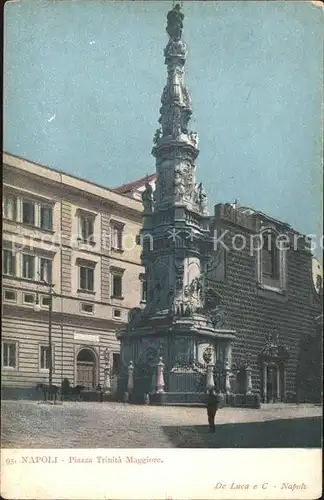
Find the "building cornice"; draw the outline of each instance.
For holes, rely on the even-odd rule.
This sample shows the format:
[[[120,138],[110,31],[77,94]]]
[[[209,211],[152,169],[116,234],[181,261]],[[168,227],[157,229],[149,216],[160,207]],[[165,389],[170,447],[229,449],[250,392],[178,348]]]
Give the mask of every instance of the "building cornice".
[[[141,218],[143,209],[141,201],[128,197],[113,190],[95,183],[49,167],[35,163],[20,157],[4,152],[3,155],[3,165],[16,169],[28,176],[34,176],[49,184],[55,184],[61,188],[63,184],[65,190],[75,194],[75,192],[82,193],[86,193],[87,196],[110,205],[111,209],[115,207],[119,210],[130,213],[134,216]]]

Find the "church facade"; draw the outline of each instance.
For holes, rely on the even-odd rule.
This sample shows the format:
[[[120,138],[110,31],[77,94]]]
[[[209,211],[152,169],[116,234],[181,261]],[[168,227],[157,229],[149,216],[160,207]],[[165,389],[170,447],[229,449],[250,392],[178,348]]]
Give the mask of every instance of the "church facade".
[[[221,204],[215,206],[214,229],[217,233],[218,242],[218,271],[215,275],[215,285],[228,323],[237,333],[233,347],[233,362],[232,369],[238,373],[241,367],[248,367],[251,375],[251,390],[260,394],[262,402],[280,401],[313,400],[320,397],[320,386],[322,365],[321,358],[321,348],[322,342],[317,324],[320,320],[322,285],[318,282],[320,274],[314,282],[312,270],[312,257],[307,240],[288,225],[263,214],[247,208]],[[243,391],[244,386],[237,389]]]
[[[144,206],[143,225],[139,239],[147,293],[145,304],[130,311],[128,323],[118,334],[121,344],[122,372],[120,378],[120,392],[128,391],[135,401],[143,400],[143,394],[151,394],[151,400],[161,403],[184,402],[197,402],[207,389],[214,388],[225,395],[229,404],[296,400],[321,397],[319,386],[321,361],[318,355],[309,360],[310,352],[320,353],[316,322],[320,314],[320,290],[316,291],[312,279],[312,257],[308,240],[288,225],[259,212],[232,204],[218,204],[212,216],[207,209],[207,194],[202,184],[196,182],[196,160],[198,156],[198,134],[190,130],[189,123],[192,113],[190,97],[184,82],[184,67],[188,51],[182,37],[184,15],[177,4],[167,15],[168,42],[164,52],[168,78],[162,94],[159,122],[160,126],[154,137],[152,153],[156,161],[156,186],[148,182],[142,196]]]

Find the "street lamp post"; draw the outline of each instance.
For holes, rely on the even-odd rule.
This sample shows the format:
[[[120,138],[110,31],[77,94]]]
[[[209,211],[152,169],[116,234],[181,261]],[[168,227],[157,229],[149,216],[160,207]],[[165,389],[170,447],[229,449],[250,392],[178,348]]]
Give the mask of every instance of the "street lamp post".
[[[49,368],[49,391],[51,395],[52,381],[53,373],[52,352],[52,321],[53,301],[52,299],[53,295],[53,291],[51,287],[50,286],[49,301],[49,307],[48,312],[49,310],[48,323],[48,332],[49,352],[48,356]]]
[[[49,299],[48,310],[48,358],[49,380],[48,378],[49,386],[49,393],[51,396],[51,391],[53,383],[53,374],[52,351],[52,323],[53,301],[53,296],[55,294],[53,289],[54,285],[49,283],[44,280],[41,280],[42,283],[47,286],[48,289],[47,294]],[[39,292],[37,292],[36,299],[36,310],[40,310],[39,296]]]

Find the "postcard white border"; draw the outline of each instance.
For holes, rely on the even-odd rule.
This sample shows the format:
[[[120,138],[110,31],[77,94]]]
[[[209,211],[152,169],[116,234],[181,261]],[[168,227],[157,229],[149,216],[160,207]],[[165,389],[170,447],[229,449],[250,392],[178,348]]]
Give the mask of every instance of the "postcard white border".
[[[204,449],[130,449],[1,449],[1,495],[7,499],[32,499],[39,500],[58,499],[81,500],[96,499],[100,500],[157,499],[231,499],[268,500],[291,499],[315,499],[320,497],[322,489],[322,454],[320,449],[220,449],[216,450]],[[241,488],[232,486],[247,485]],[[97,457],[102,457],[99,464]]]

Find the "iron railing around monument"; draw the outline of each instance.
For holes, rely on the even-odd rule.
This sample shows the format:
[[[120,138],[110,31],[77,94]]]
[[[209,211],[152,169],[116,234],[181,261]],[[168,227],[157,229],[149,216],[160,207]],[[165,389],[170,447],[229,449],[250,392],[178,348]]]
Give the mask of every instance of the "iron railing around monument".
[[[156,366],[148,363],[134,363],[134,386],[132,392],[132,402],[138,402],[142,403],[144,395],[147,394],[154,393],[156,389]]]
[[[227,374],[225,369],[214,366],[213,373],[213,375],[215,387],[216,392],[224,394],[226,393],[226,378]]]
[[[119,367],[111,371],[110,378],[111,388],[113,393],[116,394],[116,398],[121,401],[125,400],[124,399],[124,395],[127,391],[128,376],[127,367],[121,364]]]
[[[206,383],[207,365],[202,364],[195,362],[188,362],[179,361],[174,365],[170,371],[165,372],[166,391],[173,393],[201,393],[206,391]]]

